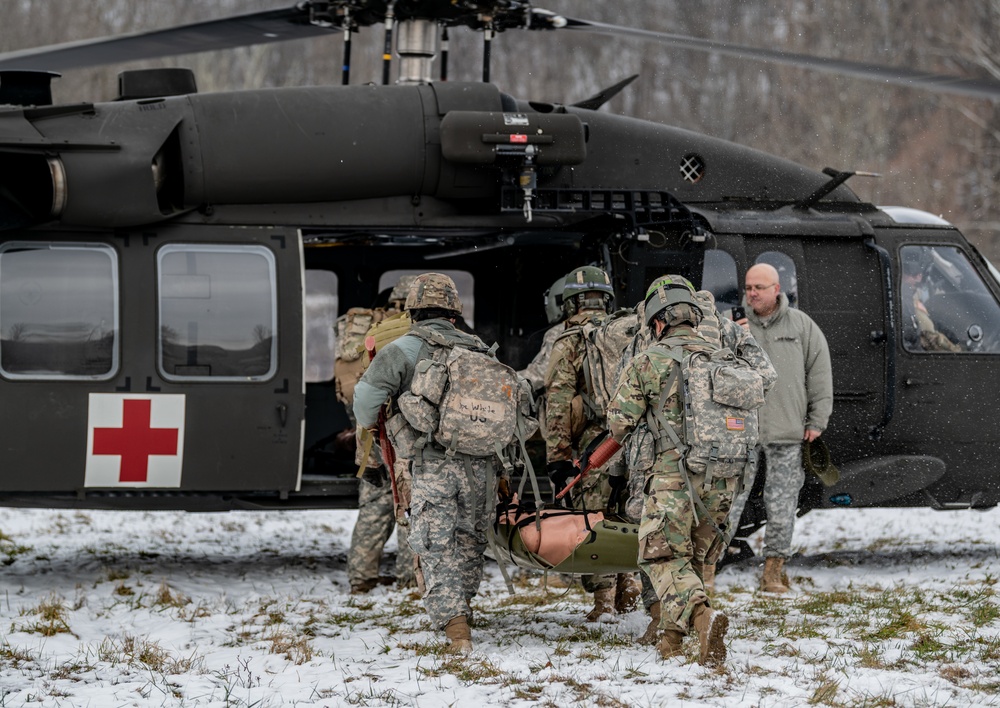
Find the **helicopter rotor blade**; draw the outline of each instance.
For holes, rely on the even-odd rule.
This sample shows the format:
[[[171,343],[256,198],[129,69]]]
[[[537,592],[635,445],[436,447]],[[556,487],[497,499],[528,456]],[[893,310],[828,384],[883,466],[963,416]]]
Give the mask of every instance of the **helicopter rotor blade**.
[[[979,79],[937,74],[912,69],[820,57],[777,50],[759,48],[668,33],[632,28],[566,17],[563,29],[594,33],[636,37],[696,51],[711,52],[743,59],[751,59],[809,69],[830,74],[848,76],[910,88],[920,88],[934,92],[1000,100],[1000,81],[985,78]]]
[[[230,49],[257,44],[277,42],[327,35],[342,30],[331,23],[312,23],[309,7],[304,4],[293,7],[253,13],[148,32],[142,32],[111,38],[107,37],[35,48],[0,54],[0,70],[64,70],[218,50]]]

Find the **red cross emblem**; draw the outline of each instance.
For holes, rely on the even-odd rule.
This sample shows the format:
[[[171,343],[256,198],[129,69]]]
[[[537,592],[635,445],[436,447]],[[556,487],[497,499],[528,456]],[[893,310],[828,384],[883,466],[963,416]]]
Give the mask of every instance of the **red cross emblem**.
[[[184,425],[184,396],[178,395],[91,394],[89,424],[90,435],[85,486],[92,487],[130,485],[161,487],[180,487]]]
[[[121,470],[119,480],[123,482],[145,482],[147,478],[149,455],[173,455],[177,454],[178,428],[154,428],[150,426],[151,400],[124,400],[123,428],[94,428],[93,455],[121,455]]]

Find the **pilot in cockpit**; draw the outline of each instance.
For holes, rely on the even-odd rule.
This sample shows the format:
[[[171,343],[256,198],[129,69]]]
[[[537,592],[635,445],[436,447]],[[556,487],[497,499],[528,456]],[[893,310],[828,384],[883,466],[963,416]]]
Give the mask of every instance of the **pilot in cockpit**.
[[[901,300],[903,316],[903,334],[904,346],[908,351],[957,352],[964,350],[961,346],[953,342],[943,333],[938,330],[925,304],[927,293],[924,283],[926,261],[923,247],[905,247],[902,252],[902,273]]]

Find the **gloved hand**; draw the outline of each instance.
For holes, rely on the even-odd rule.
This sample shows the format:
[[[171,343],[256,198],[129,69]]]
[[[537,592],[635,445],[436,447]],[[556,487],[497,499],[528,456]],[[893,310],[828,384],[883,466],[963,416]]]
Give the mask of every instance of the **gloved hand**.
[[[360,478],[376,487],[381,488],[389,478],[384,467],[373,468],[371,467],[366,467]]]
[[[623,474],[621,475],[612,475],[608,477],[608,482],[611,490],[608,502],[608,512],[616,513],[623,500],[627,479]]]
[[[552,485],[554,495],[556,495],[564,489],[568,483],[579,471],[571,460],[565,460],[547,463],[547,473]]]

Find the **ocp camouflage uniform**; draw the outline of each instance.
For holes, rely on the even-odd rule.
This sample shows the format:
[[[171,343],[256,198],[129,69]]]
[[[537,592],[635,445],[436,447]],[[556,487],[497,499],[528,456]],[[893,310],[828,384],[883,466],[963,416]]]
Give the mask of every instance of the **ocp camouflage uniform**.
[[[689,474],[692,489],[689,490],[679,467],[679,454],[673,449],[656,454],[654,465],[645,475],[644,499],[639,532],[639,564],[650,580],[661,603],[660,628],[688,633],[692,615],[698,605],[710,605],[709,598],[693,564],[714,563],[723,548],[715,527],[724,524],[736,490],[737,477],[715,479],[706,491],[704,474]],[[615,439],[620,441],[644,419],[648,407],[659,403],[662,388],[668,383],[676,362],[666,354],[669,349],[661,341],[639,354],[627,365],[608,411],[609,427]],[[714,349],[690,326],[679,326],[670,329],[669,344],[690,351]],[[682,436],[682,401],[676,380],[664,402],[663,417]],[[711,519],[696,517],[690,494],[698,494]]]
[[[579,327],[588,322],[599,324],[609,316],[604,311],[586,310],[566,320],[565,331],[554,343],[545,380],[546,406],[544,432],[547,450],[547,462],[573,460],[575,455],[583,451],[606,427],[604,415],[592,410],[582,402],[583,394],[593,400],[593,392],[589,391],[584,373],[586,348]],[[574,507],[600,511],[606,508],[611,494],[607,467],[597,471],[591,470],[572,491]],[[617,576],[613,575],[585,575],[580,578],[584,588],[591,593],[604,589],[615,588]]]
[[[519,374],[528,380],[533,391],[543,388],[545,383],[545,379],[550,363],[552,351],[556,340],[565,330],[565,324],[561,322],[546,331],[543,337],[542,344],[539,351],[525,369],[521,370]]]
[[[765,394],[777,381],[777,374],[767,354],[750,333],[727,317],[721,317],[716,309],[714,296],[710,291],[700,290],[693,295],[704,317],[696,329],[697,334],[713,348],[727,348],[750,364],[762,378]],[[641,516],[644,504],[643,485],[645,481],[642,475],[634,474],[630,476],[629,499],[626,511],[631,521],[638,522]],[[658,594],[643,573],[643,604],[647,609],[658,600]],[[643,351],[652,341],[648,328],[640,328],[632,348],[634,352]],[[742,513],[743,505],[739,504],[739,485],[730,509],[729,524],[738,524]],[[637,316],[643,318],[643,313],[637,307]]]

